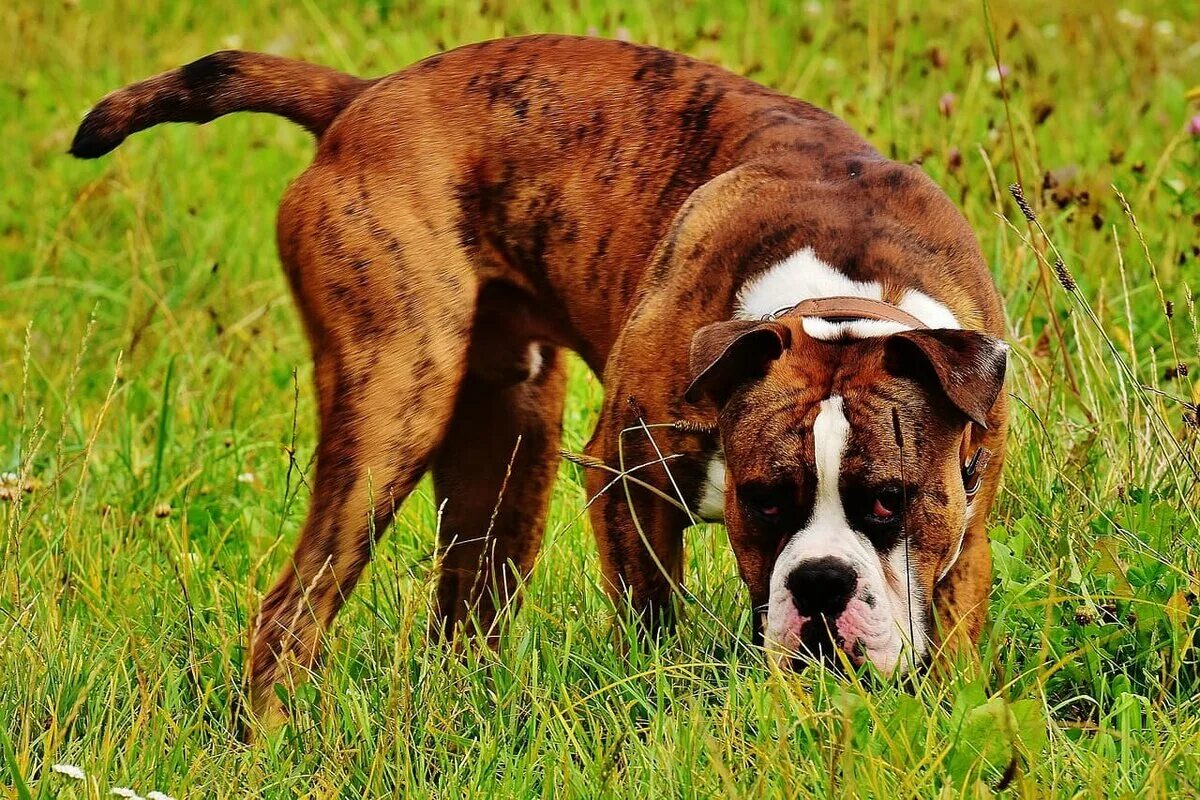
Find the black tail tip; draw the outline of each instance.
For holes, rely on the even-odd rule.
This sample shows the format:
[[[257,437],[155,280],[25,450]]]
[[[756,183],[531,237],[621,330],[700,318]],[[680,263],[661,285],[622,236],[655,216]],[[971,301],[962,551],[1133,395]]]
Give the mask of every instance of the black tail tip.
[[[114,125],[102,103],[90,111],[80,125],[75,135],[69,150],[69,154],[80,159],[95,159],[107,154],[121,144],[126,136],[121,132],[114,132]]]

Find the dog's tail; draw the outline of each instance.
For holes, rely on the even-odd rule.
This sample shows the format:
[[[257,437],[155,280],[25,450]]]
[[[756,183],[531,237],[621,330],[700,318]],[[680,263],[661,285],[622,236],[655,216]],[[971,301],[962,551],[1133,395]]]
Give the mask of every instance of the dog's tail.
[[[77,130],[69,153],[79,158],[97,158],[115,149],[128,135],[164,122],[204,123],[231,112],[246,111],[274,113],[297,123],[319,137],[345,107],[374,81],[361,79],[324,67],[271,55],[237,51],[216,52],[187,65],[131,85],[105,96],[87,115]]]

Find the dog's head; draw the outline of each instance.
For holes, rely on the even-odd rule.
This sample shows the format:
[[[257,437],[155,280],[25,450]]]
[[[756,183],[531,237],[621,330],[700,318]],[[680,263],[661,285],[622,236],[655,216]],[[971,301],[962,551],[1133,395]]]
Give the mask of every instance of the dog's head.
[[[718,322],[700,329],[692,339],[690,400],[707,397],[716,405],[726,465],[725,520],[742,578],[748,586],[766,648],[782,663],[818,655],[834,661],[838,647],[857,665],[869,660],[884,674],[905,668],[927,653],[931,635],[933,588],[957,557],[970,510],[969,496],[974,489],[972,426],[984,426],[1005,380],[1006,345],[988,334],[958,329],[910,330],[877,337],[828,340],[810,337],[801,320],[785,317],[779,320]]]

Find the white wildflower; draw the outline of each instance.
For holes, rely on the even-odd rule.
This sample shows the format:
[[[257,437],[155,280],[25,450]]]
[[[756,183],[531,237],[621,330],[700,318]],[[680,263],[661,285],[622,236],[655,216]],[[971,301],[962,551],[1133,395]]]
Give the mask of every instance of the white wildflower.
[[[223,38],[221,41],[222,46],[226,49],[236,50],[241,49],[243,42],[242,37],[238,34],[232,34]]]
[[[1125,8],[1121,8],[1116,12],[1115,17],[1118,23],[1132,29],[1138,30],[1143,28],[1146,23],[1145,17]]]
[[[153,790],[148,793],[147,798],[149,800],[175,800],[173,797],[157,790]]]
[[[53,764],[51,769],[55,772],[76,780],[86,780],[86,773],[79,767],[75,765],[64,763]]]
[[[1169,20],[1163,19],[1155,22],[1153,29],[1156,35],[1166,38],[1174,38],[1175,30],[1174,24]]]
[[[255,474],[251,472],[245,472],[240,474],[236,477],[237,482],[247,484],[254,483],[256,479]]]
[[[810,0],[804,4],[804,9],[807,14],[814,17],[821,16],[824,10],[823,5],[819,0]]]
[[[986,74],[987,81],[994,84],[999,84],[1002,78],[1007,78],[1010,74],[1010,68],[1006,65],[1003,64],[989,68]]]
[[[110,792],[111,795],[122,797],[128,800],[146,800],[135,791],[129,788],[117,786],[112,788]]]

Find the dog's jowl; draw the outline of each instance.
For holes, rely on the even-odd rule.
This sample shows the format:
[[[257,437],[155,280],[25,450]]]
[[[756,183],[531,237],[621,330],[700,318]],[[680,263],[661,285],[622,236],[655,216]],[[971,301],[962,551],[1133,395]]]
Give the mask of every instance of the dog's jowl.
[[[786,666],[816,657],[896,672],[945,648],[971,647],[980,633],[991,576],[985,523],[1001,471],[1007,415],[1002,307],[971,229],[946,196],[916,168],[886,160],[835,116],[707,64],[652,48],[587,38],[536,36],[481,43],[435,56],[395,74],[370,81],[275,56],[225,51],[110,94],[85,117],[71,151],[81,158],[101,157],[135,132],[166,121],[206,122],[232,111],[272,112],[302,125],[318,137],[315,159],[287,190],[278,213],[278,249],[311,344],[320,419],[318,462],[311,506],[295,552],[255,618],[249,665],[254,708],[265,722],[281,715],[272,685],[300,679],[317,657],[319,639],[359,577],[395,510],[427,471],[445,508],[434,635],[480,630],[494,639],[537,555],[557,461],[565,383],[564,350],[574,350],[604,380],[604,409],[589,446],[591,495],[613,482],[613,471],[638,469],[590,506],[607,587],[649,627],[668,624],[683,574],[683,530],[698,517],[723,518],[768,657]]]

